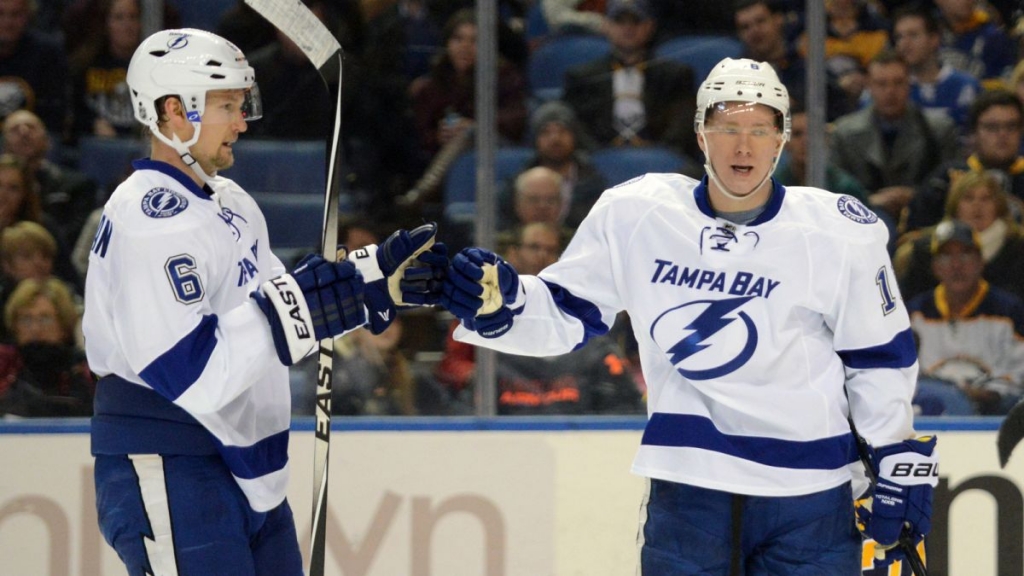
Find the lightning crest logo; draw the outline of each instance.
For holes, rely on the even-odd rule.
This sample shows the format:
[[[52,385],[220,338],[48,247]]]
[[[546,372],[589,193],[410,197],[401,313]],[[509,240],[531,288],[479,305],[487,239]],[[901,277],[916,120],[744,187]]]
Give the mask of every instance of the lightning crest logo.
[[[739,309],[755,296],[743,296],[720,300],[699,300],[687,303],[665,311],[656,319],[651,328],[651,337],[669,356],[670,361],[681,375],[692,380],[707,380],[727,375],[744,365],[752,356],[757,347],[758,335],[754,322],[747,313]],[[742,323],[734,323],[738,318]]]

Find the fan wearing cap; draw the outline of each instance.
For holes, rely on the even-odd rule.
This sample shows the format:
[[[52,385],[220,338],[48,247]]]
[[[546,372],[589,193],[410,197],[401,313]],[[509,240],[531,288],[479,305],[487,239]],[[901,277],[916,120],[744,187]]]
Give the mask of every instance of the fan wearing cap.
[[[1005,415],[1024,393],[1024,301],[1011,293],[989,284],[982,276],[984,265],[978,234],[964,221],[946,219],[936,227],[932,240],[932,270],[939,283],[935,289],[912,298],[908,303],[913,328],[918,338],[922,377],[915,403],[927,410],[931,405],[939,413],[944,413],[945,403],[957,402],[957,396],[965,395],[973,405],[975,415]]]
[[[938,478],[930,473],[909,480],[892,474],[910,463],[936,464],[935,437],[915,439],[911,401],[918,368],[913,338],[886,248],[888,231],[875,214],[855,198],[809,187],[783,187],[772,176],[790,131],[789,95],[768,63],[727,58],[716,65],[698,91],[695,118],[696,140],[706,156],[705,176],[699,181],[680,174],[647,174],[604,191],[559,259],[535,275],[522,274],[489,251],[467,247],[452,259],[440,302],[461,320],[455,339],[509,353],[542,357],[565,353],[610,330],[618,312],[627,311],[637,341],[647,393],[649,418],[632,469],[648,481],[641,513],[639,575],[648,576],[743,573],[753,575],[801,574],[860,575],[862,539],[854,527],[854,496],[863,495],[867,483],[855,481],[857,448],[849,417],[869,444],[878,484],[887,494],[873,502],[873,513],[861,515],[865,531],[877,541],[883,565],[898,557],[897,542],[905,528],[917,540],[929,531],[931,492]]]
[[[692,156],[699,154],[689,133],[689,111],[693,105],[694,72],[690,67],[670,59],[653,58],[652,44],[657,27],[649,0],[608,0],[606,10],[607,17],[604,31],[611,48],[609,53],[569,69],[565,74],[563,99],[574,111],[580,122],[600,147],[657,145],[670,147]]]

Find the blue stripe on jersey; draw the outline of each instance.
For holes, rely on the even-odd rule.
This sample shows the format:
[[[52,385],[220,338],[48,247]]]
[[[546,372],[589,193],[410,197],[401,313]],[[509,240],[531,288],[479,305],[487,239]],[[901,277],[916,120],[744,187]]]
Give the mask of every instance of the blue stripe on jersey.
[[[647,424],[642,440],[642,445],[699,448],[733,456],[771,467],[813,470],[835,470],[859,459],[852,433],[809,441],[798,441],[761,437],[723,434],[710,419],[702,416],[682,414],[654,413]]]
[[[763,211],[751,222],[747,225],[757,225],[768,221],[772,219],[777,215],[781,208],[786,191],[785,187],[772,177],[771,181],[772,187],[772,193]],[[711,205],[709,197],[708,184],[709,177],[705,175],[693,191],[695,202],[699,210],[707,216],[711,218],[717,218],[718,214]]]
[[[174,401],[197,380],[204,370],[217,344],[216,331],[218,320],[216,315],[204,315],[198,326],[166,352],[157,358],[139,374],[148,385],[166,398]]]
[[[289,437],[289,429],[265,438],[250,446],[242,447],[220,445],[220,452],[222,457],[226,462],[233,475],[243,479],[254,479],[279,470],[283,469],[288,460],[287,453]]]
[[[195,195],[198,199],[207,200],[212,200],[212,196],[207,186],[200,188],[190,177],[177,168],[165,162],[145,158],[133,161],[132,165],[135,170],[153,170],[169,176]]]
[[[909,327],[895,336],[890,342],[877,346],[860,349],[837,351],[844,365],[851,368],[858,369],[885,368],[905,368],[914,364],[917,360],[917,354],[915,342],[911,329]]]
[[[555,303],[559,309],[582,322],[585,331],[583,339],[574,349],[580,349],[592,337],[606,334],[610,328],[604,324],[600,310],[592,303],[584,299],[575,296],[563,287],[554,283],[542,280],[552,295]]]

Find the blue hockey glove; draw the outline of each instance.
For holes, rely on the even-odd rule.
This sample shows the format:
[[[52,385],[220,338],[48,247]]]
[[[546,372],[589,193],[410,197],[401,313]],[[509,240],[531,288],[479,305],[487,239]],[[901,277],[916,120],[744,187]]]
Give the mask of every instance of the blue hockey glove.
[[[259,290],[253,292],[252,296],[262,312],[266,315],[269,322],[277,354],[282,363],[290,366],[314,351],[319,340],[336,336],[359,327],[366,322],[363,304],[364,281],[352,262],[329,262],[319,255],[311,254],[302,259],[292,273],[283,275],[263,283]]]
[[[522,309],[513,310],[508,306],[516,300],[519,289],[518,273],[512,266],[490,251],[478,248],[466,248],[454,257],[444,282],[441,304],[462,321],[463,325],[486,338],[496,338],[511,329],[514,318]]]
[[[886,566],[905,556],[899,546],[901,536],[906,532],[915,546],[930,531],[933,491],[938,482],[938,455],[935,449],[937,440],[935,436],[925,436],[871,450],[871,465],[876,478],[868,497],[857,502],[856,510],[858,526],[863,534],[876,542],[876,567]]]
[[[368,319],[372,334],[381,334],[394,320],[397,307],[404,307],[435,304],[440,301],[442,282],[448,264],[447,249],[442,243],[435,243],[437,225],[429,222],[410,231],[398,230],[379,245],[371,245],[352,252],[349,257],[364,276],[366,283],[365,301],[369,312]]]

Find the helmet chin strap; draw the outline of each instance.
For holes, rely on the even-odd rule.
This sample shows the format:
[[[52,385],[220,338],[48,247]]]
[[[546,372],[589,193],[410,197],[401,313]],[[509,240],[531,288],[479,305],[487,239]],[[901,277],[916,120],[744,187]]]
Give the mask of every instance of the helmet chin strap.
[[[705,146],[707,150],[704,168],[710,179],[726,197],[732,200],[739,201],[745,200],[749,196],[760,188],[773,174],[776,169],[781,157],[781,151],[777,152],[773,160],[772,166],[762,179],[750,190],[745,194],[735,194],[722,182],[710,160],[710,142],[706,135],[702,125],[700,133],[704,140]]]
[[[190,152],[190,147],[198,141],[202,125],[198,122],[192,122],[194,129],[194,134],[187,142],[183,142],[178,138],[177,134],[172,134],[173,138],[169,138],[165,135],[154,125],[150,127],[151,132],[160,140],[176,151],[181,159],[204,183],[207,183],[213,178],[203,170],[198,161]]]

